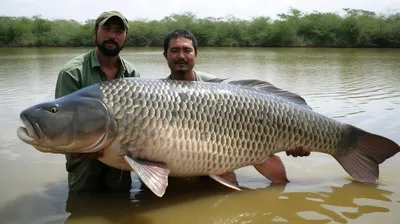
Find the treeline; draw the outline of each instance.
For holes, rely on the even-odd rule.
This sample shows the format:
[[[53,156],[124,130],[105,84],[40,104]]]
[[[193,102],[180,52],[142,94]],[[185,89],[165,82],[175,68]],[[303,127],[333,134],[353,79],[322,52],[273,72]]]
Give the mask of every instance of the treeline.
[[[166,34],[174,29],[181,28],[192,31],[196,36],[200,46],[217,47],[336,47],[400,47],[400,13],[395,13],[388,15],[379,15],[370,11],[351,9],[343,9],[342,15],[335,13],[324,13],[318,12],[304,13],[296,9],[292,9],[287,13],[277,14],[278,18],[274,20],[268,17],[256,17],[250,20],[244,20],[231,16],[220,18],[209,17],[205,18],[199,18],[191,12],[180,14],[173,14],[160,20],[141,20],[129,21],[130,28],[126,47],[158,46],[163,46],[163,39]],[[94,19],[82,23],[72,20],[50,20],[44,19],[40,16],[26,17],[2,17],[0,19],[0,47],[85,47],[94,46],[93,35]]]

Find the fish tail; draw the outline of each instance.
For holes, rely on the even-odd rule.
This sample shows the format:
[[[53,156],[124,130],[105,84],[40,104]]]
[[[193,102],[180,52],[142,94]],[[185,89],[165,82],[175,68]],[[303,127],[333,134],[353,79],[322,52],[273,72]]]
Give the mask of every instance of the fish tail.
[[[365,131],[350,125],[349,126],[349,141],[345,144],[344,148],[341,148],[334,157],[342,166],[346,172],[356,180],[360,182],[377,184],[377,181],[379,177],[379,164],[383,163],[387,159],[393,156],[400,151],[400,146],[393,141],[387,138],[374,134]]]

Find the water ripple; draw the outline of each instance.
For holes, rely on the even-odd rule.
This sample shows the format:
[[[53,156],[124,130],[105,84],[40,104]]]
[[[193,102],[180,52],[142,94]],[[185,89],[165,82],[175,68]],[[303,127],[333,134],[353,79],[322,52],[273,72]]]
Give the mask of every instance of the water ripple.
[[[246,169],[237,171],[238,180],[245,190],[241,192],[233,192],[214,181],[194,178],[190,180],[171,180],[164,198],[158,198],[137,179],[133,179],[132,195],[103,194],[90,196],[69,193],[63,156],[55,157],[37,152],[20,141],[16,135],[20,111],[30,105],[53,98],[55,82],[59,68],[71,57],[83,51],[61,49],[44,53],[40,48],[0,53],[0,125],[0,167],[10,173],[0,182],[1,194],[0,223],[10,219],[19,222],[55,222],[67,219],[78,222],[97,217],[119,223],[125,222],[150,223],[172,220],[176,223],[209,223],[211,219],[223,222],[262,223],[283,221],[319,223],[344,223],[356,221],[362,223],[375,223],[380,221],[398,220],[399,196],[400,191],[398,173],[400,157],[391,158],[380,167],[382,185],[377,187],[363,185],[350,181],[347,174],[333,158],[314,153],[308,158],[281,157],[287,169],[291,183],[285,186],[274,186],[260,174]],[[398,120],[400,109],[400,76],[398,70],[399,51],[346,49],[223,49],[203,50],[195,66],[201,71],[230,78],[259,78],[303,96],[316,112],[385,136],[400,143],[400,124]],[[166,77],[169,71],[160,53],[124,49],[126,59],[135,63],[143,76]],[[48,182],[57,182],[57,186],[46,187]]]

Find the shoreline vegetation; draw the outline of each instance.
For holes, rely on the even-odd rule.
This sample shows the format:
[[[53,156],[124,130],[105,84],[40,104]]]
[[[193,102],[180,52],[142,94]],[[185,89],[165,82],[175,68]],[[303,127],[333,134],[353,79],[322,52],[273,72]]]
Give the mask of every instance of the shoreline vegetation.
[[[310,13],[305,13],[293,8],[286,13],[277,14],[277,19],[273,20],[268,17],[255,17],[249,20],[245,20],[230,16],[218,18],[213,17],[199,18],[194,14],[190,12],[169,15],[160,20],[139,20],[129,21],[130,28],[125,47],[162,47],[164,36],[172,30],[180,28],[189,30],[194,33],[201,47],[326,47],[349,48],[400,48],[400,12],[388,14],[379,14],[369,11],[357,9],[343,9],[342,14],[329,12],[323,13],[315,11]],[[82,23],[72,20],[47,20],[38,15],[31,17],[12,17],[0,16],[0,47],[95,47],[93,40],[94,19],[88,20]]]

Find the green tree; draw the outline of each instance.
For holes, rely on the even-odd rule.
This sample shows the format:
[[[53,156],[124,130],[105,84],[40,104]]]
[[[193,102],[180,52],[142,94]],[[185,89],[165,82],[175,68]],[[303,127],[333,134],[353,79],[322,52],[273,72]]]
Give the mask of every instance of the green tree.
[[[293,8],[289,12],[277,14],[278,19],[273,20],[269,17],[261,16],[247,20],[243,20],[232,15],[217,18],[213,17],[199,18],[191,12],[186,12],[179,14],[175,13],[158,20],[141,20],[129,21],[130,27],[128,38],[125,46],[129,47],[136,46],[163,46],[163,39],[168,32],[177,29],[185,29],[193,32],[198,40],[199,46],[222,47],[293,47],[297,46],[306,47],[400,47],[400,13],[378,15],[374,12],[360,9],[343,9],[344,15],[329,12],[325,13],[314,11],[310,13],[305,13]],[[0,47],[67,47],[94,46],[93,36],[94,20],[90,19],[82,23],[72,20],[47,20],[37,15],[30,18],[26,17],[10,17],[0,16]]]

